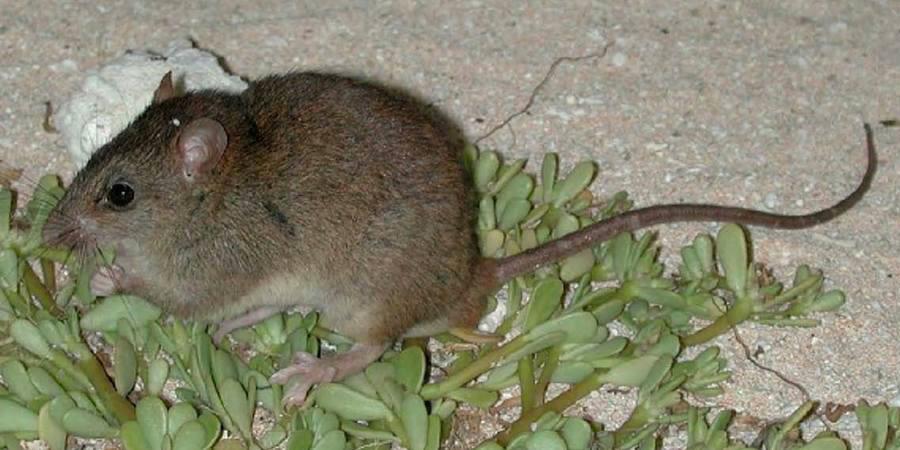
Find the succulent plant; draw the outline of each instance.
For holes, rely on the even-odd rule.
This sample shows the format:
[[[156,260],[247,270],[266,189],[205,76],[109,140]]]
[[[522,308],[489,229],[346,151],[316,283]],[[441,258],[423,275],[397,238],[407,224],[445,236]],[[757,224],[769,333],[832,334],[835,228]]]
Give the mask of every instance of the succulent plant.
[[[684,405],[683,393],[714,398],[730,375],[717,347],[705,343],[745,321],[782,326],[815,326],[812,314],[840,309],[845,296],[838,290],[825,290],[821,271],[800,265],[788,287],[766,274],[761,265],[750,260],[749,242],[741,226],[724,224],[717,236],[700,235],[680,251],[681,263],[674,275],[665,275],[652,234],[625,234],[510,282],[496,334],[513,333],[508,340],[475,348],[459,346],[443,377],[431,379],[425,350],[417,342],[389,352],[367,369],[340,382],[317,386],[302,409],[287,409],[281,404],[282,386],[270,384],[268,378],[298,350],[320,355],[326,348],[341,352],[353,342],[319,325],[317,314],[280,314],[234,334],[234,345],[215,346],[205,326],[167,319],[158,308],[135,296],[115,295],[99,299],[90,292],[88,280],[97,263],[74,261],[63,251],[42,247],[40,229],[62,189],[56,177],[43,177],[22,215],[28,227],[12,227],[13,194],[0,189],[0,332],[9,337],[0,341],[0,447],[17,445],[18,440],[41,439],[53,450],[65,448],[69,437],[119,439],[127,450],[240,449],[336,450],[361,447],[437,450],[449,433],[459,404],[487,409],[497,402],[502,390],[516,386],[521,394],[522,415],[507,430],[480,445],[479,450],[516,449],[656,448],[662,428],[686,423],[689,449],[739,449],[726,432],[732,413],[723,411],[708,423],[706,410]],[[526,172],[524,159],[505,163],[498,153],[467,146],[464,156],[479,196],[478,234],[483,255],[493,257],[516,254],[631,208],[625,192],[599,202],[587,188],[599,175],[595,162],[581,162],[560,178],[558,156],[546,154],[537,177]],[[613,431],[562,412],[605,384],[637,390],[637,402],[627,421]],[[856,407],[866,449],[900,449],[898,409],[862,403]],[[842,449],[846,443],[833,434],[822,434],[807,442],[787,439],[815,405],[805,404],[784,422],[766,428],[761,441],[767,449]],[[569,386],[561,395],[547,399],[547,388],[552,382]],[[100,336],[107,358],[99,358],[89,336]],[[65,263],[72,279],[56,280],[56,265]],[[698,344],[707,346],[690,360],[683,350]],[[616,336],[608,325],[618,323],[629,333]],[[452,345],[457,339],[446,334],[437,340]],[[270,417],[265,427],[258,426],[260,416]]]

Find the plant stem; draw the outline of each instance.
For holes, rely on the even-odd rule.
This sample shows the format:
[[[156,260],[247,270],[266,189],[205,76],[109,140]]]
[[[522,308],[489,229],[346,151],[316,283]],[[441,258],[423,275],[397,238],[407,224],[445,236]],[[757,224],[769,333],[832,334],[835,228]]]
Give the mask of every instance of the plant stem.
[[[523,291],[519,284],[521,276],[507,283],[508,296],[507,305],[507,311],[504,319],[494,332],[495,335],[505,336],[511,331],[520,311],[523,295]],[[483,347],[484,351],[491,351],[495,349],[498,344],[494,343],[489,343]]]
[[[786,291],[774,298],[773,300],[766,304],[769,310],[773,310],[775,307],[793,300],[816,284],[822,281],[821,276],[811,276],[798,284],[790,288]]]
[[[44,281],[44,285],[51,294],[55,293],[57,288],[56,283],[56,278],[55,267],[54,262],[46,258],[41,258],[40,261],[41,268]]]
[[[613,433],[615,443],[621,443],[623,439],[630,433],[639,430],[648,424],[651,418],[649,411],[645,408],[643,404],[639,404],[634,409],[626,421]]]
[[[532,409],[536,405],[535,398],[534,369],[533,357],[529,355],[518,361],[518,373],[521,395],[521,405],[523,413]]]
[[[392,413],[390,417],[384,421],[390,431],[401,440],[402,443],[408,446],[410,441],[409,435],[402,423],[401,420]]]
[[[534,388],[536,397],[536,401],[535,406],[539,406],[543,404],[546,396],[546,390],[551,380],[553,374],[558,367],[560,352],[559,346],[552,346],[547,353],[547,358],[541,370],[541,375],[538,382]]]
[[[499,435],[496,440],[500,444],[504,446],[508,444],[511,440],[520,434],[529,430],[531,425],[546,413],[550,411],[561,413],[574,404],[579,400],[600,387],[604,384],[604,377],[605,371],[601,372],[595,372],[584,380],[572,386],[567,390],[542,406],[531,410],[525,413],[504,432]]]
[[[75,351],[78,361],[78,366],[87,377],[96,393],[120,425],[128,421],[135,419],[135,406],[118,393],[110,381],[104,369],[93,353],[86,346],[82,346]]]
[[[65,315],[61,309],[57,306],[50,292],[41,281],[28,263],[24,263],[23,280],[28,291],[31,295],[37,298],[47,312],[51,313],[55,318],[64,319]]]
[[[704,328],[690,335],[682,337],[681,341],[684,346],[693,346],[705,343],[728,331],[733,327],[748,319],[752,315],[754,301],[748,296],[742,296],[737,299],[732,307],[723,315],[718,318],[712,323]]]
[[[83,389],[89,391],[93,389],[90,379],[80,370],[72,362],[66,354],[61,351],[53,349],[51,352],[49,359],[55,366],[69,376]]]
[[[483,355],[479,358],[456,373],[437,383],[429,384],[423,387],[421,391],[421,395],[424,400],[432,400],[438,398],[470,381],[490,369],[492,364],[525,347],[529,343],[523,335],[514,339],[506,344]]]
[[[14,290],[4,290],[3,294],[4,294],[10,304],[17,313],[18,316],[33,317],[32,309],[32,305],[22,297],[19,293]]]
[[[69,264],[71,269],[71,263],[75,261],[72,257],[72,251],[67,249],[59,249],[44,247],[42,246],[35,249],[33,254],[40,255],[41,258],[62,264]]]

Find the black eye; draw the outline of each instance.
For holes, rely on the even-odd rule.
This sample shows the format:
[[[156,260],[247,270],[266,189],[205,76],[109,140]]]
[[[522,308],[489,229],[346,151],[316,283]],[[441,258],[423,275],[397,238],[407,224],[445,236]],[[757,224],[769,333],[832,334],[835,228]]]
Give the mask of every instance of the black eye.
[[[133,189],[127,182],[115,182],[109,189],[106,196],[107,201],[116,208],[123,208],[131,204],[134,199],[135,194]]]

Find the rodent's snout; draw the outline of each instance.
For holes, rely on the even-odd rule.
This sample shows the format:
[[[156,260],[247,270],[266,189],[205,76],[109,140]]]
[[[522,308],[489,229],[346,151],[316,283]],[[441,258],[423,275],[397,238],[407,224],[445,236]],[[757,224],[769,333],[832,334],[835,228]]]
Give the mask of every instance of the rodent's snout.
[[[91,239],[87,231],[85,220],[72,215],[66,211],[65,206],[61,203],[56,205],[49,215],[47,220],[42,229],[42,239],[45,244],[52,247],[61,247],[78,250],[80,248],[86,246]]]
[[[56,205],[51,211],[42,229],[42,240],[46,245],[55,246],[60,245],[59,241],[65,228],[65,224],[60,213],[60,206]]]

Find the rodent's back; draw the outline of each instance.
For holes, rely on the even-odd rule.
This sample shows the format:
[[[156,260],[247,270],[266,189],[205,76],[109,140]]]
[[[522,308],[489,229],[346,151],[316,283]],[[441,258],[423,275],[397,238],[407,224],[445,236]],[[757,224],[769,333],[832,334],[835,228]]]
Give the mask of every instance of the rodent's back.
[[[262,225],[272,236],[275,270],[307,260],[313,276],[322,279],[335,303],[350,299],[368,299],[369,304],[329,305],[336,320],[355,311],[364,311],[387,324],[377,338],[391,339],[416,324],[453,315],[454,299],[463,295],[469,285],[478,256],[474,230],[474,206],[468,181],[460,163],[461,153],[446,133],[413,101],[361,82],[333,75],[295,74],[263,78],[253,83],[242,96],[248,114],[258,129],[260,144],[246,150],[235,163],[245,175],[238,181],[242,208],[232,210],[231,214],[246,214],[249,207],[267,219]]]

